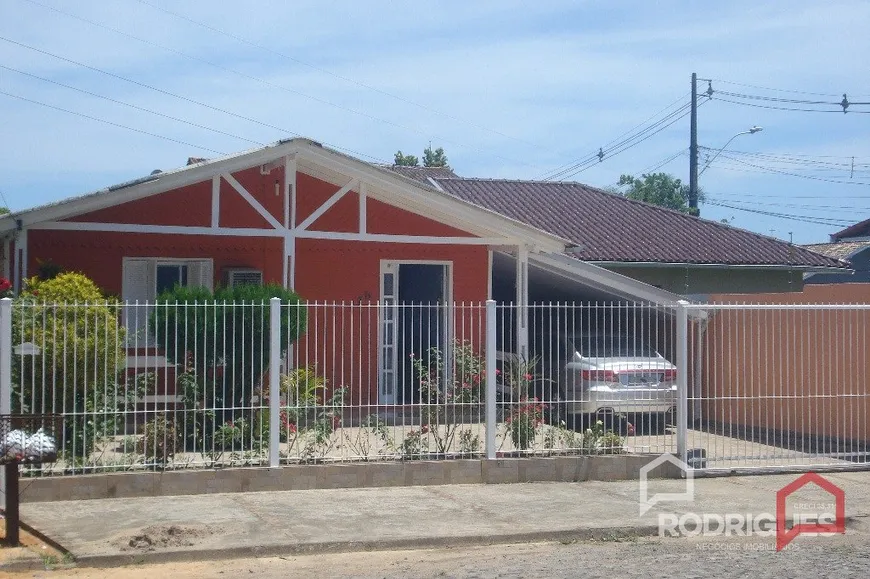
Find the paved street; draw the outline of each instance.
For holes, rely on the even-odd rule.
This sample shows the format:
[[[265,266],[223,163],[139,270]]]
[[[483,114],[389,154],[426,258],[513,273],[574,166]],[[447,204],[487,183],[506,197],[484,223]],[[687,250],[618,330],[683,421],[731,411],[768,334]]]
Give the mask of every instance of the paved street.
[[[393,579],[441,577],[474,578],[588,577],[593,578],[632,577],[710,577],[725,578],[752,575],[758,577],[828,577],[845,578],[870,576],[870,555],[867,551],[867,528],[858,525],[844,536],[828,537],[799,537],[786,551],[775,553],[771,538],[675,539],[643,538],[614,541],[547,543],[425,550],[414,550],[258,558],[221,561],[130,566],[112,569],[82,569],[30,572],[18,576],[51,579],[65,577],[81,579],[149,579],[153,577],[194,578],[217,578],[255,576],[259,578],[314,577]]]

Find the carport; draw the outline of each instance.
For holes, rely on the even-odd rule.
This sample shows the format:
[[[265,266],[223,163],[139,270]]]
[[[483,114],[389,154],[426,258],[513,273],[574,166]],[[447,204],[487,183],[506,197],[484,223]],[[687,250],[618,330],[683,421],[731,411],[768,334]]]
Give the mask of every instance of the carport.
[[[628,333],[638,335],[667,357],[673,357],[674,332],[673,307],[683,297],[565,255],[519,252],[514,253],[495,251],[492,258],[491,296],[505,313],[500,319],[498,331],[500,349],[528,358],[529,345],[555,331],[578,333]]]

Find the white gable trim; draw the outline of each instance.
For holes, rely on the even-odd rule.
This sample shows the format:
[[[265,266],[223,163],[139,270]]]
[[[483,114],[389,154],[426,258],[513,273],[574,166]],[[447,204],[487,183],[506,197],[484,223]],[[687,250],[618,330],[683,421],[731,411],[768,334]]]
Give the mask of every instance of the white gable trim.
[[[264,207],[229,173],[224,173],[220,176],[229,183],[231,187],[239,193],[248,203],[254,209],[275,229],[284,229],[284,226]]]
[[[196,183],[207,182],[217,176],[272,163],[285,156],[288,165],[296,163],[297,157],[302,156],[310,162],[368,185],[367,197],[434,219],[461,230],[484,237],[503,236],[514,244],[522,243],[531,244],[539,250],[561,252],[569,241],[459,199],[402,176],[324,147],[310,140],[299,138],[233,156],[213,160],[156,175],[122,188],[107,189],[59,203],[0,217],[0,233],[12,231],[20,226],[23,230],[43,223],[40,229],[47,229],[48,224],[55,226],[64,219],[151,196]],[[214,235],[213,228],[200,228],[199,234]],[[273,216],[269,222],[274,227],[277,222],[282,231],[288,231]],[[297,192],[294,184],[289,186],[291,198]],[[295,203],[290,202],[290,211],[295,214]],[[295,221],[291,213],[290,229]]]

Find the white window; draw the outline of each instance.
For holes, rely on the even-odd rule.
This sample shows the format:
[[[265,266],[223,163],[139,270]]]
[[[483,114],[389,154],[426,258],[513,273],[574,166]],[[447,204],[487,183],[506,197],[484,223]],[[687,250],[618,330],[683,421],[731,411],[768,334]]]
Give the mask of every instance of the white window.
[[[160,294],[178,285],[185,287],[201,286],[211,290],[213,286],[213,267],[211,259],[130,258],[124,258],[123,265],[122,301],[126,302],[124,323],[128,331],[128,341],[132,343],[137,342],[142,345],[148,345],[147,325],[152,307],[144,304],[152,304]]]

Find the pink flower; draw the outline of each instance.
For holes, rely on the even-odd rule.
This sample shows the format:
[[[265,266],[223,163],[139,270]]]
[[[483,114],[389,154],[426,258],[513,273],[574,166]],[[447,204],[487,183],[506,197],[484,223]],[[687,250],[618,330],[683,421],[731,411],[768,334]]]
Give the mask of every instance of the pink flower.
[[[292,423],[289,423],[288,426],[288,431],[292,434],[298,433],[297,432],[297,428],[296,424]]]
[[[532,375],[527,373],[527,374],[524,375],[524,377],[526,380],[530,380],[534,377]]]
[[[631,422],[627,423],[627,434],[630,435],[634,435],[635,433],[635,428]]]
[[[501,371],[498,369],[497,368],[495,372],[497,376],[500,375],[501,375]]]
[[[428,424],[423,424],[420,430],[422,434],[426,434],[430,432],[429,431],[430,428]]]

